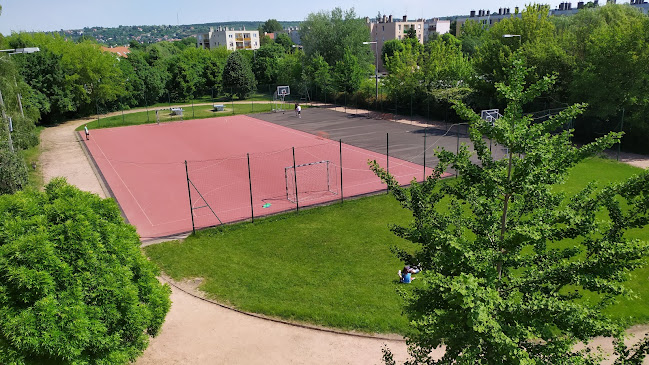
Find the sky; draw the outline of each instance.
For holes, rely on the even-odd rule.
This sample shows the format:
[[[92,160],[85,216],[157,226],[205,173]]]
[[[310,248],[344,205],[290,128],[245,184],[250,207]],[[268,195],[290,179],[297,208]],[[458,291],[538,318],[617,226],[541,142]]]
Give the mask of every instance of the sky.
[[[379,13],[401,17],[406,14],[410,19],[421,18],[429,18],[453,15],[466,15],[472,10],[488,9],[495,12],[501,7],[509,7],[513,13],[515,6],[523,7],[530,0],[363,0],[289,1],[247,0],[243,2],[223,0],[58,0],[0,0],[2,11],[0,18],[0,33],[8,36],[11,32],[30,31],[55,31],[63,29],[77,29],[96,26],[111,27],[137,25],[161,25],[194,24],[233,21],[264,21],[269,19],[302,21],[310,13],[339,7],[343,9],[353,8],[358,16],[374,17]],[[563,1],[559,0],[541,1],[555,8]],[[573,0],[573,7],[576,7],[577,0]]]

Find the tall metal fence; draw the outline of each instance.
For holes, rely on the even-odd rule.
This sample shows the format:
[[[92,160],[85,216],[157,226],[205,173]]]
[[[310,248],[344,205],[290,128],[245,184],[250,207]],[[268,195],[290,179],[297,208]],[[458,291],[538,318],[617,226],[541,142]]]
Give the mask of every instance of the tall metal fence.
[[[368,160],[375,160],[404,186],[415,180],[421,183],[432,171],[438,161],[434,154],[435,149],[443,148],[455,151],[464,143],[470,145],[465,125],[455,124],[443,130],[431,128],[422,129],[421,133],[401,132],[385,133],[385,143],[367,144],[361,147],[327,139],[323,137],[318,144],[291,148],[262,153],[255,153],[218,159],[199,161],[185,161],[185,168],[190,205],[187,209],[192,214],[192,229],[204,228],[226,223],[250,220],[269,215],[337,201],[342,202],[346,199],[384,191],[386,187],[369,168]],[[503,157],[507,150],[493,144],[493,157]],[[447,177],[454,175],[455,171],[449,169]]]

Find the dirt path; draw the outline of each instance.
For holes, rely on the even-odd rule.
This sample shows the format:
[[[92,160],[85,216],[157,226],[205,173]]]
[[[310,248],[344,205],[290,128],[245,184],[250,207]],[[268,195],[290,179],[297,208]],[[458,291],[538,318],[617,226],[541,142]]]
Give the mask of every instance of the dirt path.
[[[375,364],[381,363],[381,349],[385,344],[394,352],[395,360],[403,362],[408,355],[404,341],[366,338],[325,332],[283,324],[245,315],[205,301],[177,288],[172,286],[172,306],[159,336],[153,339],[142,357],[137,360],[137,365],[214,364]],[[75,128],[94,119],[88,118],[66,122],[58,126],[45,129],[41,134],[41,148],[40,165],[45,183],[57,176],[64,176],[71,183],[83,190],[93,192],[105,198],[106,194],[74,133]],[[644,156],[621,153],[621,161],[644,168],[649,167],[649,160]],[[594,341],[594,345],[600,345],[610,353],[612,349],[609,339],[599,338]],[[634,334],[643,334],[649,330],[649,326],[636,326],[629,331]],[[138,112],[142,110],[133,110],[124,113]],[[104,116],[121,114],[116,112]],[[644,363],[649,364],[649,358]]]

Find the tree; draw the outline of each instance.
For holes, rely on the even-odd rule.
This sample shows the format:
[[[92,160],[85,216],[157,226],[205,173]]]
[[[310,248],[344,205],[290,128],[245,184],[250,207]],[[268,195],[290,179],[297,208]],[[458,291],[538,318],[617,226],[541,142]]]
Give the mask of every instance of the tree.
[[[283,30],[283,28],[281,24],[275,19],[269,19],[261,25],[259,30],[261,34],[266,33],[273,33],[278,32]]]
[[[273,39],[270,38],[270,36],[262,34],[260,36],[260,47],[261,47],[274,43]]]
[[[294,44],[291,39],[289,35],[285,33],[279,33],[275,35],[275,43],[282,46],[284,48],[285,52],[289,52]]]
[[[411,39],[418,40],[416,30],[413,28],[409,28],[406,32],[405,38],[407,39]]]
[[[357,58],[362,67],[374,64],[375,59],[370,47],[362,43],[370,39],[369,29],[363,19],[357,17],[353,9],[344,11],[338,7],[329,12],[310,13],[305,21],[301,23],[299,32],[304,51],[309,59],[317,54],[321,55],[329,65],[333,65],[343,58],[344,52],[349,52]]]
[[[382,49],[381,58],[384,64],[387,64],[388,58],[392,57],[395,53],[399,52],[403,52],[405,48],[404,43],[399,40],[393,39],[391,40],[387,40],[383,45]]]
[[[170,306],[168,285],[161,285],[156,278],[159,270],[141,254],[139,238],[133,227],[125,223],[115,202],[80,190],[59,178],[50,181],[43,192],[34,190],[19,192],[13,195],[0,196],[0,278],[0,353],[0,364],[128,364],[147,348],[149,336],[155,336],[159,331]]]
[[[10,149],[5,146],[0,146],[0,196],[4,194],[12,194],[27,187],[28,183],[28,175],[25,163],[18,153],[10,151]]]
[[[649,347],[649,341],[646,337],[639,347],[626,353],[621,340],[623,325],[612,320],[602,311],[618,296],[629,292],[622,284],[632,270],[645,264],[648,244],[623,235],[627,230],[646,226],[649,222],[649,171],[621,183],[598,190],[592,184],[570,198],[556,188],[566,177],[570,168],[587,157],[612,145],[621,135],[612,133],[582,147],[575,147],[570,143],[571,131],[560,131],[565,122],[582,112],[584,105],[573,105],[546,121],[538,122],[523,114],[523,107],[549,87],[554,79],[547,77],[528,85],[524,82],[529,71],[521,59],[516,59],[508,72],[508,83],[499,83],[497,88],[508,101],[503,117],[494,121],[486,121],[461,102],[456,103],[455,109],[469,124],[469,135],[479,162],[473,162],[466,144],[457,153],[438,151],[439,164],[426,182],[404,189],[374,161],[372,167],[403,207],[412,211],[414,221],[408,226],[392,226],[392,232],[414,243],[414,252],[395,251],[407,263],[422,263],[422,286],[404,292],[406,303],[405,310],[415,329],[409,337],[411,364],[595,364],[597,354],[573,348],[578,341],[586,342],[596,336],[615,336],[625,361],[635,356],[638,365]],[[509,155],[500,160],[494,160],[484,137],[508,148]],[[458,180],[440,179],[449,166],[459,173]],[[430,358],[431,350],[446,345],[445,355],[439,360]],[[386,351],[384,359],[390,363],[390,354]],[[581,299],[588,293],[592,294],[588,301]]]
[[[261,47],[255,52],[252,67],[256,80],[261,84],[275,84],[277,79],[277,75],[279,71],[279,62],[285,53],[285,49],[278,43],[273,43]]]
[[[223,72],[223,87],[225,92],[235,96],[236,94],[239,99],[245,99],[256,87],[256,82],[255,77],[251,69],[250,65],[241,54],[240,52],[233,52],[228,57]]]
[[[363,78],[364,78],[369,74],[369,70],[363,68],[354,54],[348,49],[344,54],[342,59],[335,64],[334,80],[338,90],[350,93],[354,92],[359,89]]]
[[[48,122],[57,122],[63,120],[66,115],[75,110],[74,97],[71,86],[66,80],[66,76],[62,61],[62,56],[54,53],[46,47],[41,47],[40,51],[35,53],[23,55],[17,59],[20,69],[21,74],[34,91],[34,98],[41,113],[43,119]]]
[[[573,77],[570,81],[569,90],[570,100],[587,100],[591,108],[578,126],[578,131],[591,136],[602,131],[617,130],[621,128],[622,111],[624,110],[624,122],[626,130],[630,132],[624,138],[626,147],[632,147],[638,152],[645,153],[649,151],[646,141],[649,134],[649,127],[646,117],[649,107],[649,55],[647,51],[649,43],[649,18],[630,6],[609,4],[594,10],[580,12],[573,17],[571,26],[573,39],[566,45],[572,49],[577,60]]]

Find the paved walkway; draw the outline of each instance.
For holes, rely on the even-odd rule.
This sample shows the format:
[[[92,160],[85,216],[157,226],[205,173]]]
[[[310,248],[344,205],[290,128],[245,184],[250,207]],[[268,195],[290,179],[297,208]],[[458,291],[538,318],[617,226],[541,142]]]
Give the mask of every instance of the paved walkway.
[[[381,359],[381,348],[386,345],[394,352],[395,360],[403,362],[408,356],[405,342],[396,338],[392,340],[369,338],[326,332],[274,322],[236,312],[203,300],[192,294],[197,292],[191,286],[181,289],[172,285],[172,306],[159,336],[151,340],[151,344],[136,364],[142,365],[207,364],[379,364]],[[106,195],[74,133],[75,128],[92,120],[88,118],[68,122],[55,127],[45,129],[41,135],[41,150],[40,165],[45,183],[57,176],[64,176],[71,183],[83,190],[95,193],[102,197]],[[621,161],[644,168],[649,167],[649,160],[644,156],[622,153]],[[595,345],[601,345],[606,350],[611,350],[610,340],[602,338],[595,341]],[[635,335],[649,331],[649,326],[638,326],[629,331]],[[396,120],[403,123],[419,123],[408,120]],[[368,111],[346,110],[359,114]],[[141,110],[132,110],[124,113],[133,113]]]

